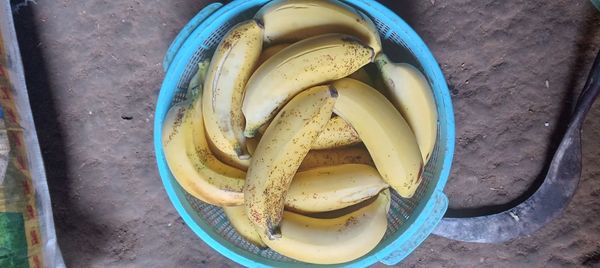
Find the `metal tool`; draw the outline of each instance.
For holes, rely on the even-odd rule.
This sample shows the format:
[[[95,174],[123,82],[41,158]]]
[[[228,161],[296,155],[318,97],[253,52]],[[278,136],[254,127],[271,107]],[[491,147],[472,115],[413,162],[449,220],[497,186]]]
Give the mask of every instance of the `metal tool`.
[[[444,218],[433,233],[451,239],[468,242],[497,243],[508,241],[518,237],[529,235],[541,228],[562,213],[576,191],[581,175],[581,130],[584,119],[598,95],[600,91],[600,52],[596,58],[587,81],[579,98],[567,130],[553,158],[544,181],[535,193],[522,203],[508,210],[490,215],[483,215],[465,218]],[[450,214],[458,212],[449,210]]]

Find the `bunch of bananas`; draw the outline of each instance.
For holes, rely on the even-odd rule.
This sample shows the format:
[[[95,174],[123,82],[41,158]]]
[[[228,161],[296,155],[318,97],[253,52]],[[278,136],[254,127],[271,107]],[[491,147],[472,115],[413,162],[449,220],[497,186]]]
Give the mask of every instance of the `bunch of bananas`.
[[[260,9],[253,19],[236,24],[222,39],[211,60],[200,63],[198,72],[190,83],[186,101],[173,106],[166,117],[162,141],[169,168],[178,182],[188,193],[205,202],[222,207],[234,228],[245,238],[260,247],[268,247],[281,254],[300,261],[318,264],[333,264],[351,261],[368,253],[380,242],[386,232],[391,188],[404,198],[412,197],[421,181],[424,165],[429,159],[436,141],[437,117],[435,102],[427,80],[417,69],[407,64],[391,62],[383,52],[379,33],[371,20],[359,11],[335,0],[275,0]],[[367,66],[376,71],[370,73],[366,71]]]

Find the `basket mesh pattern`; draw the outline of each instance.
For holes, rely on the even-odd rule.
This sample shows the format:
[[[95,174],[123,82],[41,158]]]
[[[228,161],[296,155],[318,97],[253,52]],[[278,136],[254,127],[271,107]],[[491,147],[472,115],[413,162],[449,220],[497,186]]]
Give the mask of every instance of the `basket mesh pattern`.
[[[427,201],[423,197],[434,188],[441,171],[446,145],[441,137],[445,137],[446,133],[441,133],[446,129],[438,126],[438,139],[430,160],[425,168],[423,181],[412,198],[408,199],[401,198],[393,190],[390,212],[388,216],[388,228],[382,241],[375,251],[393,241],[399,234],[417,206]],[[294,263],[298,262],[277,253],[269,249],[261,249],[250,243],[240,236],[230,224],[221,208],[207,204],[186,193],[186,199],[201,219],[205,220],[208,225],[212,226],[214,231],[239,248],[256,255],[276,261]],[[210,59],[217,45],[230,28],[242,21],[252,18],[259,7],[254,7],[238,15],[232,20],[218,28],[210,37],[202,42],[187,65],[183,74],[178,82],[175,96],[171,104],[185,100],[185,94],[191,79],[198,69],[198,63],[206,59]],[[391,32],[389,27],[376,18],[372,18],[380,33],[384,47],[384,51],[393,59],[410,63],[422,70],[421,66],[414,57],[415,52],[411,50],[401,38],[403,33]],[[442,96],[434,93],[438,108],[439,122],[445,122],[445,116],[442,111],[444,105],[439,105],[442,100]],[[432,79],[428,77],[430,84],[434,86]]]

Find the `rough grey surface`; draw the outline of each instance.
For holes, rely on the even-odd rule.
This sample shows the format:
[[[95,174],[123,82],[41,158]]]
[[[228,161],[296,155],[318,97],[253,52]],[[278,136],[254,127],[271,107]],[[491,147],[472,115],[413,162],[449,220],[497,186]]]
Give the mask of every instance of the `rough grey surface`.
[[[235,265],[208,247],[183,223],[168,200],[155,167],[152,139],[153,110],[163,75],[161,64],[164,52],[181,27],[209,1],[184,0],[172,1],[144,0],[112,1],[102,0],[42,1],[21,10],[17,17],[33,109],[48,172],[59,239],[67,265],[74,267],[229,267]],[[600,47],[600,17],[587,0],[518,0],[508,1],[476,0],[387,1],[383,2],[407,20],[425,40],[439,61],[451,87],[457,119],[457,146],[454,166],[446,191],[453,207],[471,207],[504,203],[522,194],[543,170],[548,154],[556,144],[551,142],[555,133],[563,127],[571,100],[578,94],[595,53]],[[600,182],[600,146],[596,138],[600,135],[600,103],[596,103],[584,125],[582,178],[579,189],[564,215],[532,236],[499,245],[460,243],[432,236],[401,264],[407,267],[572,267],[600,265]]]

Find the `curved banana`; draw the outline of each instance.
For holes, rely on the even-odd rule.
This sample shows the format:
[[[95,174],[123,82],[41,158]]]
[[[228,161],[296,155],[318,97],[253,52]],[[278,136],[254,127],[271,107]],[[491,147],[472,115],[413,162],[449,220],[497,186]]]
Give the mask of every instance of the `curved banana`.
[[[234,206],[232,207],[223,207],[224,212],[231,224],[234,228],[240,235],[251,243],[261,248],[266,248],[266,244],[262,240],[254,228],[252,224],[249,220],[245,211],[245,206]]]
[[[361,164],[374,166],[372,158],[363,144],[358,145],[333,149],[317,150],[312,150],[306,155],[298,171],[304,171],[319,167],[331,166],[345,164]]]
[[[193,196],[207,203],[220,206],[234,206],[243,204],[243,195],[242,191],[245,173],[223,164],[212,155],[205,138],[200,104],[202,100],[196,100],[191,103],[186,101],[172,107],[165,118],[162,138],[165,157],[172,174],[183,189]]]
[[[285,48],[291,45],[292,44],[286,43],[281,43],[283,44],[278,44],[270,46],[264,49],[259,58],[257,66],[259,66],[262,64],[274,55],[276,54]]]
[[[207,125],[217,125],[219,129],[207,128],[210,137],[223,135],[240,159],[249,159],[249,155],[246,150],[245,139],[243,132],[245,122],[241,109],[245,86],[255,68],[262,50],[263,40],[263,28],[254,20],[249,20],[236,25],[227,33],[218,46],[212,58],[204,85],[203,110]],[[228,150],[218,143],[214,143],[219,150],[224,151]]]
[[[318,134],[331,116],[333,107],[338,93],[327,86],[319,86],[307,90],[294,97],[277,115],[267,129],[259,143],[247,173],[244,194],[246,211],[258,232],[265,235],[270,239],[276,239],[279,235],[279,225],[284,207],[285,195],[289,188],[294,175]]]
[[[229,165],[245,171],[249,164],[250,160],[243,160],[239,158],[234,150],[232,145],[223,135],[219,130],[214,113],[209,113],[207,114],[203,114],[204,119],[209,119],[204,121],[205,127],[215,131],[207,131],[208,136],[209,136],[207,141],[209,145],[210,150],[217,159]],[[204,81],[206,81],[210,60],[205,60],[198,64],[198,71],[191,79],[186,96],[186,99],[190,100],[195,99],[202,99],[201,96],[203,92]]]
[[[296,94],[310,87],[345,77],[354,72],[372,60],[374,55],[373,49],[365,45],[356,38],[341,34],[328,34],[307,39],[293,44],[271,57],[256,70],[247,84],[242,110],[246,120],[244,135],[248,137],[254,137],[257,133],[257,129],[274,117],[277,111]]]
[[[328,167],[317,168],[302,172],[303,180],[298,180],[294,179],[286,196],[295,198],[294,202],[285,208],[295,211],[305,213],[333,211],[353,205],[370,198],[376,195],[389,186],[381,179],[377,170],[371,166],[358,164],[347,164]],[[337,202],[332,202],[332,200],[337,200]]]
[[[412,197],[421,181],[423,168],[423,162],[416,138],[407,122],[389,100],[375,89],[357,80],[346,78],[335,82],[331,85],[338,90],[339,96],[333,111],[352,125],[370,153],[378,170],[385,181],[403,197],[408,198]]]
[[[314,143],[312,144],[311,149],[318,150],[335,148],[347,146],[356,144],[361,142],[359,137],[354,128],[339,116],[333,116],[328,122],[318,136]]]
[[[281,227],[282,238],[276,240],[262,239],[273,250],[283,255],[299,261],[316,264],[337,264],[351,261],[365,255],[377,246],[382,239],[387,229],[387,216],[390,206],[390,193],[386,190],[380,194],[375,201],[367,206],[341,217],[330,219],[317,219],[286,211],[284,212]]]
[[[409,124],[415,135],[420,148],[424,163],[428,161],[434,148],[437,136],[437,110],[433,94],[430,86],[424,75],[414,67],[405,63],[392,63],[385,54],[381,53],[376,58],[376,63],[380,70],[384,82],[386,86],[384,90],[387,90],[391,101],[400,112]]]
[[[341,33],[356,36],[371,47],[373,48],[376,54],[380,52],[382,47],[379,34],[372,20],[364,14],[352,7],[338,1],[332,0],[324,0],[320,1],[308,0],[275,0],[266,5],[258,11],[255,17],[265,25],[265,41],[268,43],[295,42],[314,36],[329,33]]]

